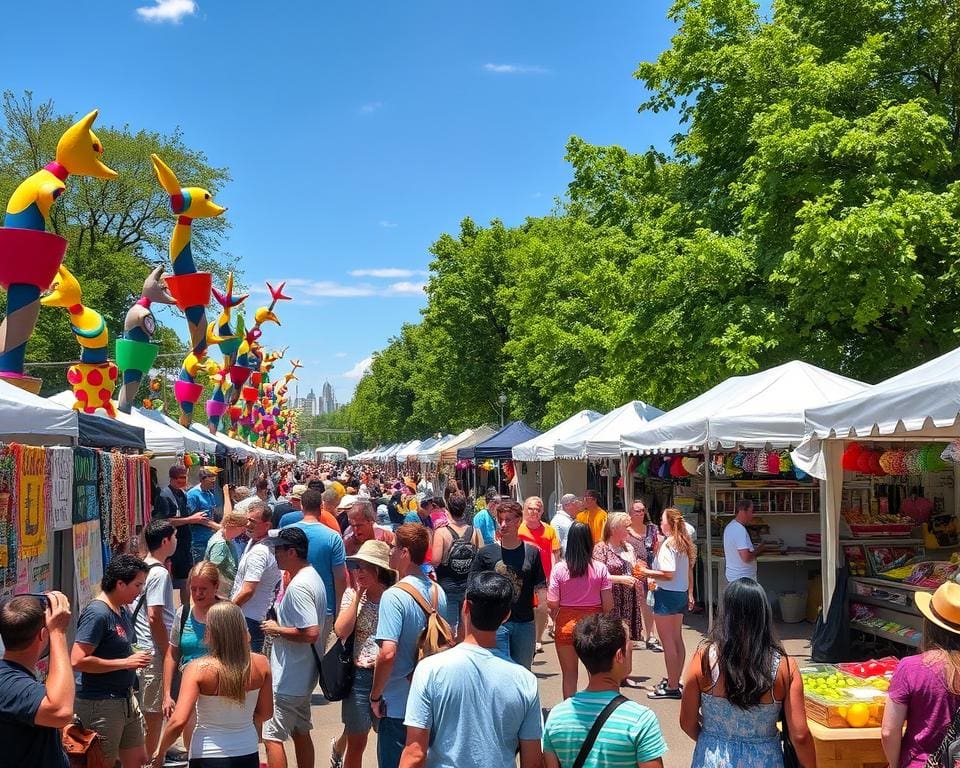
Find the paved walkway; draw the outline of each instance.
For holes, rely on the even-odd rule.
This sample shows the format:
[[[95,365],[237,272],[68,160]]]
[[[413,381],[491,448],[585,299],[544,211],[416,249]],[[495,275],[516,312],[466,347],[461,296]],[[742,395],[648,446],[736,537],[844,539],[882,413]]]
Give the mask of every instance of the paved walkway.
[[[694,743],[680,730],[678,722],[680,702],[675,700],[648,700],[647,695],[648,688],[638,689],[629,688],[622,691],[627,697],[649,706],[657,715],[669,749],[664,761],[666,768],[689,768]],[[340,703],[328,703],[318,692],[315,696],[312,714],[314,742],[316,747],[316,767],[325,768],[329,765],[330,740],[341,732]],[[553,642],[544,644],[544,652],[536,656],[532,670],[540,680],[541,702],[545,712],[561,701],[560,673]],[[634,679],[646,686],[654,686],[665,674],[662,654],[637,649],[634,653]],[[809,657],[810,649],[809,639],[814,627],[810,623],[779,625],[780,635],[789,654],[805,660]],[[684,637],[689,657],[704,636],[706,623],[704,616],[691,616],[684,628]],[[364,760],[364,767],[376,768],[375,734],[371,734]],[[290,767],[296,766],[292,746],[287,744],[287,754]],[[586,671],[581,667],[580,687],[586,683]]]

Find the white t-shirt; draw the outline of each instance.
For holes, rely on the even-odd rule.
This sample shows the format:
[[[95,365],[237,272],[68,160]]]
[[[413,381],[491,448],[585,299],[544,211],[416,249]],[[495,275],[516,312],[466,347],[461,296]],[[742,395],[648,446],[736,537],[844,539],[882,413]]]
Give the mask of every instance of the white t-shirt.
[[[743,524],[734,518],[724,529],[723,539],[726,581],[731,582],[743,577],[757,580],[757,564],[756,560],[749,563],[744,563],[740,555],[740,550],[755,551],[747,530]]]
[[[665,540],[659,548],[658,553],[654,560],[653,569],[666,572],[674,572],[674,577],[669,580],[657,580],[657,589],[663,589],[669,591],[687,592],[689,585],[689,558],[685,551],[676,552],[672,547],[672,542]]]
[[[154,651],[154,644],[149,623],[149,607],[163,606],[163,619],[169,634],[172,630],[175,614],[171,577],[167,569],[155,559],[149,557],[146,562],[149,569],[144,586],[143,603],[135,619],[136,640],[137,644],[147,650]],[[139,597],[127,607],[132,614],[141,598]]]
[[[281,573],[273,553],[265,544],[249,541],[239,562],[231,593],[231,600],[235,598],[246,581],[257,582],[257,586],[253,596],[241,607],[244,616],[254,621],[263,621],[275,597],[281,578]]]
[[[307,565],[292,578],[277,606],[278,623],[282,626],[302,629],[316,625],[322,630],[326,613],[326,591],[320,576],[312,566]],[[310,644],[275,637],[272,644],[271,665],[274,692],[286,696],[309,696],[317,682],[318,669]],[[322,659],[325,638],[321,636],[313,645],[317,653]]]

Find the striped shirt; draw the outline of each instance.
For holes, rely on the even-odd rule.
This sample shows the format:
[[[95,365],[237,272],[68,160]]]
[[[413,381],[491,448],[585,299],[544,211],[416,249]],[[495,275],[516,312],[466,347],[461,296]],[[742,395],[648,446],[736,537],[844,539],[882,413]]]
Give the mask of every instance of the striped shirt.
[[[627,701],[614,711],[603,726],[583,768],[636,768],[637,764],[653,760],[665,754],[667,750],[656,715],[650,709],[632,701]],[[617,694],[612,691],[582,691],[552,709],[546,722],[543,737],[543,750],[555,755],[563,767],[572,765],[591,727],[602,710]]]

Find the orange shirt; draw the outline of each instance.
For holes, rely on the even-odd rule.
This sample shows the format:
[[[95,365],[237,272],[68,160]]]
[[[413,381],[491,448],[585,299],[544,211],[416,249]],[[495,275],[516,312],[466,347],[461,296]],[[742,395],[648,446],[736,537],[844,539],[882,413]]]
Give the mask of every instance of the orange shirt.
[[[545,523],[539,528],[534,531],[530,530],[525,522],[520,525],[518,534],[520,539],[536,546],[540,551],[542,567],[548,584],[549,583],[553,560],[552,561],[552,552],[559,552],[560,547],[558,535],[553,527]]]
[[[607,517],[607,512],[599,507],[592,512],[584,510],[580,512],[576,517],[576,521],[586,524],[591,530],[593,542],[595,544],[603,541],[603,533]]]
[[[342,531],[336,517],[326,510],[321,510],[319,517],[319,521],[335,532],[338,536],[342,536]]]

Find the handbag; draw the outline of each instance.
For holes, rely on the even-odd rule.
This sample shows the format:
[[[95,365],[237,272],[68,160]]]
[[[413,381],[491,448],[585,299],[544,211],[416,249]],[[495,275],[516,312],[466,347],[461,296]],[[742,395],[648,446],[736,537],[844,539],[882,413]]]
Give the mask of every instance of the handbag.
[[[780,737],[784,761],[783,759],[784,768],[802,768],[794,746],[790,739],[784,704],[781,702],[780,718]],[[787,664],[787,681],[786,694],[784,700],[789,696],[790,689],[792,682],[792,676],[789,665],[789,659],[783,658]]]
[[[355,670],[353,659],[354,641],[354,633],[351,633],[345,640],[337,639],[321,659],[312,643],[311,649],[318,666],[320,687],[326,699],[330,701],[340,701],[348,695],[352,688]]]
[[[64,726],[61,730],[62,746],[67,756],[70,768],[108,768],[101,742],[101,738],[97,732],[83,728],[79,719],[75,717],[74,722]]]

